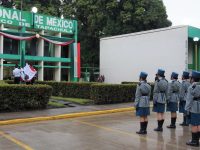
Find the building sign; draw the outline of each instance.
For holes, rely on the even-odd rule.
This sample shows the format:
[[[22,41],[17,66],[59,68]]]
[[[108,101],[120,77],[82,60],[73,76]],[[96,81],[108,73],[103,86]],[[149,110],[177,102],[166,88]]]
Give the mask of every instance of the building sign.
[[[38,14],[34,14],[30,12],[22,11],[14,9],[4,8],[5,7],[0,7],[0,24],[5,24],[15,26],[21,26],[43,30],[48,30],[58,32],[67,33],[71,34],[75,33],[76,27],[76,21],[74,20],[61,19],[61,18],[50,16]]]
[[[9,25],[18,26],[31,27],[32,25],[32,13],[18,10],[5,8],[4,7],[0,7],[0,24],[5,24]]]
[[[44,30],[49,30],[57,32],[63,32],[72,34],[74,31],[74,21],[72,20],[68,20],[55,17],[38,14],[35,14],[34,17],[34,28]]]

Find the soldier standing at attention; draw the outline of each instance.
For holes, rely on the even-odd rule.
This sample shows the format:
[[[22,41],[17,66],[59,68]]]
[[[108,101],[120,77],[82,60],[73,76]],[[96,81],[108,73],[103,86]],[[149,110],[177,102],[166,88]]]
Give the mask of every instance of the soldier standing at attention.
[[[154,131],[158,131],[162,132],[163,130],[162,125],[163,127],[164,120],[164,116],[166,100],[168,87],[168,82],[165,78],[165,74],[164,76],[165,71],[161,69],[158,69],[158,71],[156,75],[157,78],[155,82],[153,94],[153,103],[154,103],[153,107],[153,111],[158,113],[157,114],[158,127],[154,129]]]
[[[151,86],[147,83],[146,79],[148,75],[147,73],[143,72],[141,72],[139,77],[139,81],[140,81],[138,85],[137,86],[135,97],[135,101],[134,105],[136,109],[136,116],[139,116],[140,118],[140,130],[137,132],[135,133],[140,134],[147,134],[147,130],[148,120],[147,116],[150,115],[150,102]]]
[[[188,92],[186,98],[186,104],[185,109],[190,115],[190,120],[192,135],[192,140],[191,140],[185,144],[192,146],[199,147],[200,129],[200,72],[196,71],[192,71],[191,80],[192,85],[188,88]]]
[[[176,128],[176,121],[177,115],[176,111],[178,111],[178,103],[180,99],[180,95],[179,97],[180,91],[180,86],[181,86],[179,81],[178,80],[178,74],[176,72],[172,72],[171,76],[171,80],[172,80],[170,84],[169,85],[168,91],[167,104],[167,111],[170,111],[171,113],[171,124],[166,128],[174,128],[172,129]]]
[[[189,72],[184,71],[182,77],[181,89],[180,94],[179,110],[180,113],[183,113],[183,122],[179,125],[184,126],[189,126],[188,121],[187,114],[185,110],[186,99],[187,91],[190,85],[191,85],[189,81],[188,82],[189,76]]]

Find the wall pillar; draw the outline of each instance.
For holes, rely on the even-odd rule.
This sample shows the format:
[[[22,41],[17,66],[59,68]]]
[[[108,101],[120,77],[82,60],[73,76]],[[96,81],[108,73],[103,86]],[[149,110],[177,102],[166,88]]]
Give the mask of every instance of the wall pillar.
[[[44,79],[44,61],[39,61],[38,64],[39,68],[38,66],[38,79],[39,81],[43,81]],[[44,40],[40,38],[38,39],[38,43],[37,56],[41,56],[42,58],[44,55]],[[44,35],[44,30],[40,31],[40,34],[43,35]]]
[[[198,71],[200,71],[200,44],[198,42],[198,53],[197,51],[198,55]]]
[[[0,59],[0,80],[3,80],[3,59]],[[0,54],[3,54],[3,49],[4,37],[2,36],[0,36]],[[0,30],[3,30],[4,27],[3,24],[0,24]]]
[[[57,68],[55,68],[54,73],[54,80],[59,82],[60,80],[61,82],[61,62],[56,62],[55,66],[59,67]],[[55,57],[59,57],[60,59],[61,55],[61,46],[55,45]],[[61,33],[57,33],[55,36],[61,37]]]
[[[25,50],[25,45],[26,47],[25,43],[26,44],[25,40],[20,40],[20,67],[24,67],[25,65],[25,52],[26,54]],[[22,27],[21,30],[22,33],[26,32],[26,28],[24,27]]]
[[[70,55],[71,53],[70,58],[71,58],[70,73],[70,81],[75,82],[79,81],[78,80],[78,78],[75,74],[75,70],[76,72],[75,67],[77,59],[77,56],[76,58],[75,54],[77,51],[78,34],[78,29],[77,24],[78,26],[77,21],[74,21],[74,25],[75,29],[74,38],[75,41],[74,44],[70,44]]]

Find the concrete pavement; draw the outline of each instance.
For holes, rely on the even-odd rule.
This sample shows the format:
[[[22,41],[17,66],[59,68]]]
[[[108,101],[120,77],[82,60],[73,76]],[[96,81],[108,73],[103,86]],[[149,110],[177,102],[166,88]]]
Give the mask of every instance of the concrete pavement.
[[[38,110],[30,111],[16,112],[0,113],[0,121],[6,120],[17,119],[26,118],[41,117],[45,117],[49,116],[65,114],[74,113],[82,112],[97,111],[107,110],[114,109],[122,108],[133,107],[133,102],[129,102],[131,103],[112,104],[106,105],[93,105],[85,106],[73,104],[75,107],[60,108],[54,109],[50,109]]]
[[[17,150],[15,149],[24,150],[22,149],[30,150],[34,149],[35,150],[134,150],[140,149],[147,150],[145,149],[154,150],[176,150],[180,149],[187,150],[195,150],[200,149],[191,147],[185,145],[185,143],[190,137],[190,129],[187,127],[182,127],[178,125],[178,123],[182,121],[179,118],[177,124],[177,129],[173,130],[167,129],[165,126],[170,123],[170,117],[168,112],[166,117],[167,119],[164,124],[164,129],[163,133],[159,133],[152,131],[156,126],[156,120],[155,113],[152,113],[150,119],[149,117],[148,135],[144,136],[140,136],[134,133],[139,129],[139,119],[135,117],[134,112],[126,112],[120,113],[77,118],[73,119],[50,121],[14,125],[2,126],[0,128],[0,149],[5,150]],[[182,118],[181,115],[177,117]]]

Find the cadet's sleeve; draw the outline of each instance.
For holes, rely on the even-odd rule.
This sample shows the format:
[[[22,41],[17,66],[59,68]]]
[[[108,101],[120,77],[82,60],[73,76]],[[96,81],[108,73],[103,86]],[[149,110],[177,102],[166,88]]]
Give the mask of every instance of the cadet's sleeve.
[[[192,94],[191,95],[192,89],[193,88],[189,88],[187,93],[186,100],[185,110],[188,111],[189,111],[192,105],[193,99],[194,98]]]
[[[154,84],[153,94],[154,93],[156,93],[158,88],[157,83],[156,81]]]
[[[167,101],[170,99],[171,95],[171,83],[168,83],[167,88],[165,92]]]
[[[137,85],[135,96],[135,99],[134,106],[137,107],[139,103],[141,93],[140,95],[140,87],[141,86]]]
[[[181,84],[182,83],[178,82],[179,90],[179,99],[180,101],[181,91]]]
[[[150,100],[151,92],[151,85],[149,85],[149,89],[150,91],[148,95]]]
[[[183,82],[180,86],[180,100],[183,100],[184,98],[185,88]]]

